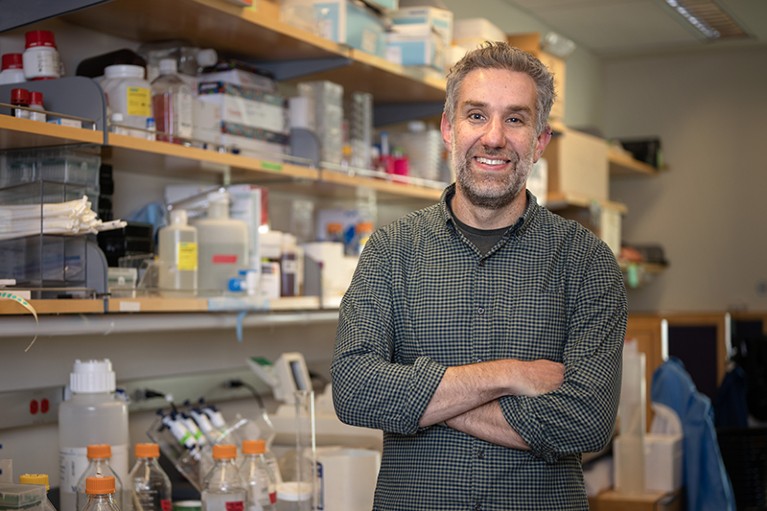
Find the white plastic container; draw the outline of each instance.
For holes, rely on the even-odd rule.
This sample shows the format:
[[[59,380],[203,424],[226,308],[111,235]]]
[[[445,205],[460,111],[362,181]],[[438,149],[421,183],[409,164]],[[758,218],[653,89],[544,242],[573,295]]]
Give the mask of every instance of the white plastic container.
[[[195,294],[198,286],[198,240],[197,229],[187,224],[187,213],[184,209],[172,210],[170,216],[170,224],[160,229],[158,235],[159,268],[158,283],[161,293],[165,296],[190,296]]]
[[[282,483],[277,485],[277,511],[312,511],[312,488],[310,484],[305,482],[298,482],[292,481]]]
[[[45,30],[34,30],[25,33],[25,50],[23,53],[23,64],[24,74],[27,80],[42,80],[59,78],[61,75],[61,60],[56,46],[53,32]]]
[[[27,81],[23,69],[23,58],[21,53],[7,53],[2,55],[2,63],[0,67],[0,85],[14,83],[19,83]]]
[[[154,138],[154,134],[146,131],[149,125],[153,123],[151,101],[151,87],[149,83],[144,77],[145,71],[143,67],[134,65],[112,65],[105,68],[105,75],[101,85],[106,97],[113,119],[115,113],[120,113],[123,117],[122,122],[126,129],[128,135],[146,139]]]
[[[215,192],[208,195],[209,204],[207,217],[200,219],[195,223],[198,233],[199,260],[198,265],[198,294],[211,296],[221,294],[228,289],[229,280],[238,276],[238,270],[248,267],[248,230],[246,222],[229,217],[229,195],[225,192]]]
[[[110,444],[112,452],[111,466],[122,480],[126,480],[128,476],[128,467],[129,445],[127,404],[114,396],[116,378],[109,359],[99,360],[75,361],[73,371],[70,376],[71,399],[61,403],[58,416],[59,424],[60,494],[60,511],[76,511],[76,490],[79,479],[88,464],[87,449],[88,444]]]

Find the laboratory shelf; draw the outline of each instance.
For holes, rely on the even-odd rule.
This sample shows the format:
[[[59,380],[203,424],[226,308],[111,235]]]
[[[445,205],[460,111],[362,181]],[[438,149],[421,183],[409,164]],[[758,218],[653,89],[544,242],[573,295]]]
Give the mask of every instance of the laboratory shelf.
[[[75,336],[170,331],[186,331],[208,329],[235,329],[240,325],[244,328],[289,326],[304,323],[332,323],[338,320],[338,310],[315,310],[313,311],[283,311],[243,313],[239,311],[209,313],[189,312],[148,313],[144,314],[89,314],[41,315],[36,325],[31,315],[4,316],[2,320],[3,327],[0,331],[0,338],[23,337],[34,335],[41,337],[71,337]]]
[[[92,7],[62,18],[72,23],[132,40],[143,42],[176,39],[185,40],[198,47],[213,48],[222,53],[238,55],[263,68],[271,71],[278,80],[314,80],[329,79],[344,86],[345,90],[373,93],[376,103],[404,102],[444,101],[445,80],[441,77],[421,75],[404,67],[329,40],[280,21],[278,1],[261,0],[248,9],[219,0],[116,0],[108,3]]]
[[[104,135],[100,130],[96,130],[55,125],[32,120],[15,118],[7,115],[0,115],[0,148],[4,149],[35,148],[57,145],[81,143],[94,144],[103,144]]]
[[[611,146],[608,149],[608,157],[610,174],[613,176],[635,176],[639,175],[650,176],[654,176],[660,174],[658,169],[646,163],[637,160],[629,153],[617,147]]]

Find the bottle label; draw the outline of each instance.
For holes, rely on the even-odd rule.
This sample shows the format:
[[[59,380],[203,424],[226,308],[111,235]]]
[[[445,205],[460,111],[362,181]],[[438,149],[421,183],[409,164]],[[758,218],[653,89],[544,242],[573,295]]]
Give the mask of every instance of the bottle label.
[[[226,502],[225,503],[225,510],[228,511],[244,511],[244,502],[242,501],[228,501]]]
[[[179,242],[177,246],[177,260],[176,262],[178,270],[183,271],[196,271],[198,268],[198,244],[195,242]]]
[[[126,87],[126,112],[128,116],[147,117],[152,117],[151,102],[151,93],[149,88],[136,86]]]
[[[162,511],[171,511],[172,509],[172,504],[171,500],[167,499],[162,499],[160,502]]]
[[[87,452],[87,448],[73,448],[61,448],[59,452],[60,462],[60,491],[74,494],[77,490],[77,484],[81,475],[88,466]]]
[[[237,264],[238,260],[238,256],[235,254],[214,254],[211,259],[212,264]]]

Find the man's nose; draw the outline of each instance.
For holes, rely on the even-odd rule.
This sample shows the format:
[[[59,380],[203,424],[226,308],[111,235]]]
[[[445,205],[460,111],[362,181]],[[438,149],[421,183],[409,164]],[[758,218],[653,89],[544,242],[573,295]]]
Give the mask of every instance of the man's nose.
[[[488,147],[497,148],[503,147],[505,144],[505,133],[503,119],[499,118],[491,118],[487,124],[481,140],[484,146]]]

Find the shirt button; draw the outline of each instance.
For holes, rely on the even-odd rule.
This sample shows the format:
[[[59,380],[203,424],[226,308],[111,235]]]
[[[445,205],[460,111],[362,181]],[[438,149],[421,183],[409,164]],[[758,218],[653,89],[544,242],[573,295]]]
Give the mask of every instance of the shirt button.
[[[478,503],[477,502],[474,506],[474,511],[481,511],[482,509],[482,504]]]
[[[484,459],[484,449],[478,449],[476,453],[476,457],[479,459]]]
[[[480,315],[484,314],[485,310],[484,307],[480,306],[479,308],[478,306],[477,313]]]
[[[485,265],[485,260],[483,259],[482,258],[479,262],[479,266],[482,267],[486,266]]]

